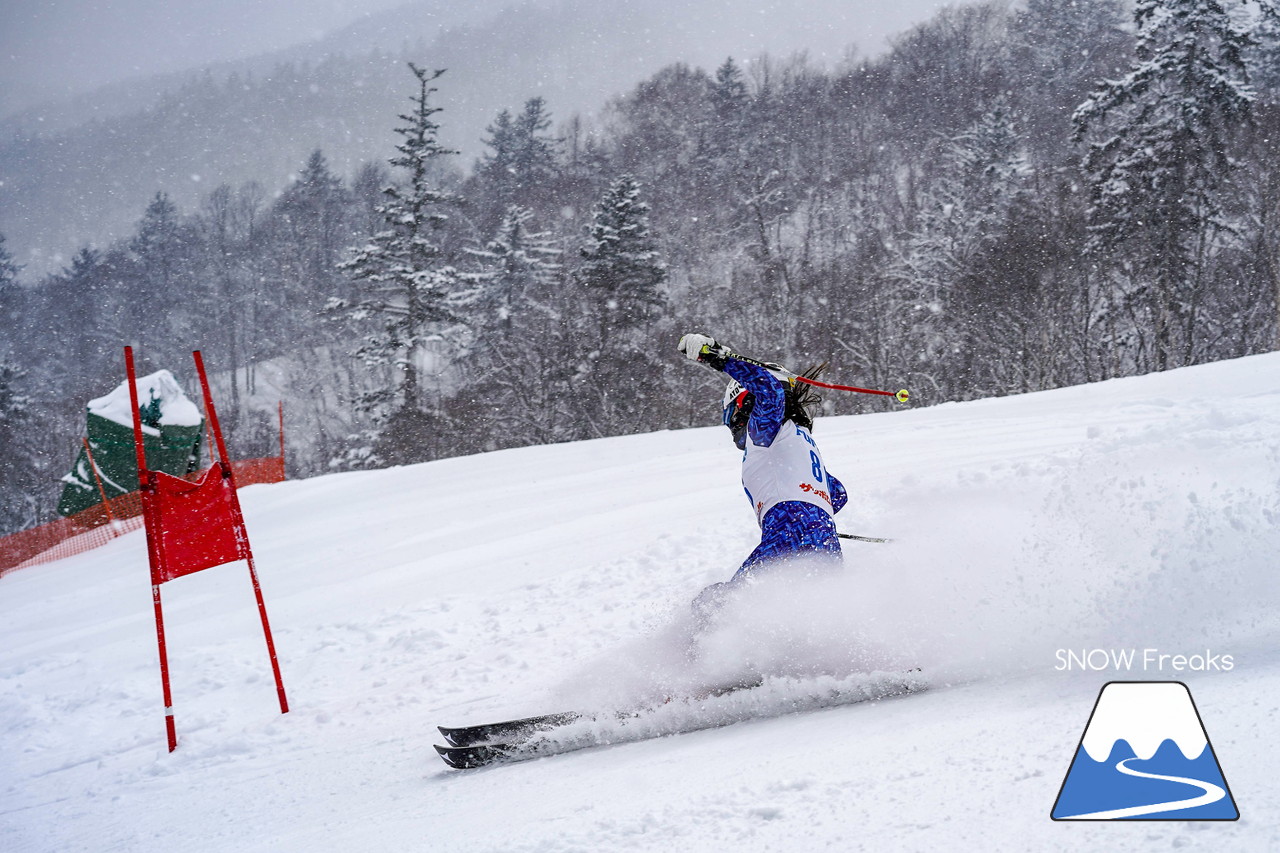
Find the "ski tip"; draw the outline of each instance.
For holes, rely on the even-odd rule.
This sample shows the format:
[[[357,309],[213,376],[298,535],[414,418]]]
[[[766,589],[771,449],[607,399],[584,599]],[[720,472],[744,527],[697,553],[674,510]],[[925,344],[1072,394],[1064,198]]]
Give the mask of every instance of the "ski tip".
[[[487,734],[479,727],[456,727],[436,726],[445,744],[453,748],[462,748],[474,746],[485,741]]]
[[[456,727],[436,726],[444,742],[449,748],[469,748],[486,742],[489,738],[489,733],[480,727]]]
[[[513,748],[506,745],[486,745],[467,747],[451,747],[435,745],[435,749],[445,763],[450,767],[456,769],[469,769],[481,767],[512,758]]]
[[[473,761],[473,757],[468,755],[468,750],[443,746],[437,744],[433,747],[447,766],[456,769],[466,769],[479,765]]]

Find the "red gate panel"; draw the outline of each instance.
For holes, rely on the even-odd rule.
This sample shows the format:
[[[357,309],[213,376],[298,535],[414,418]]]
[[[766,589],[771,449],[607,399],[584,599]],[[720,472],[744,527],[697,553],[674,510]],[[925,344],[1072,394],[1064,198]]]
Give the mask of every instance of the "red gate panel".
[[[153,583],[162,583],[187,574],[249,557],[236,507],[230,478],[225,476],[221,463],[209,467],[195,483],[157,471],[148,472],[150,489],[143,491],[143,501],[153,504],[156,544],[161,558],[153,569]]]

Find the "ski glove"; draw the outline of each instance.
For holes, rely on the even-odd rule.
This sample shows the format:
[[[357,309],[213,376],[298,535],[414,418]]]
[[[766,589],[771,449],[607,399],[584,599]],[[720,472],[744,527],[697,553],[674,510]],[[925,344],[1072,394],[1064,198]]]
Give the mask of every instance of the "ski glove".
[[[706,335],[695,333],[683,335],[678,344],[678,350],[682,352],[690,359],[707,365],[717,370],[723,371],[727,359],[732,356],[731,351],[716,342],[714,338]]]

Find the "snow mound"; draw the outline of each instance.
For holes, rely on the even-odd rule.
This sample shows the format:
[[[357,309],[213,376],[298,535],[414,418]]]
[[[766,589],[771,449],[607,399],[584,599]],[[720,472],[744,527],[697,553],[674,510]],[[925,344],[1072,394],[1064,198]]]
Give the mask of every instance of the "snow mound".
[[[144,408],[158,401],[159,425],[198,426],[203,421],[199,409],[187,397],[172,373],[167,370],[161,370],[136,380],[139,404]],[[87,405],[88,412],[119,424],[132,428],[133,424],[129,389],[127,380],[108,394],[90,401]]]

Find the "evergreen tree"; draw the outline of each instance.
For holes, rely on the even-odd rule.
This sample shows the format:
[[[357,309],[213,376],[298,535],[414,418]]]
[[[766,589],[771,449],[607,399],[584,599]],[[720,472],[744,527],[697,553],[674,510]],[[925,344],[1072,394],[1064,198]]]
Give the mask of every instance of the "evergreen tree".
[[[918,225],[892,271],[902,285],[897,319],[906,327],[916,363],[913,368],[925,374],[936,387],[958,382],[958,387],[947,388],[948,395],[963,398],[974,394],[974,347],[954,344],[957,332],[971,337],[990,320],[990,312],[1010,295],[998,289],[989,270],[990,256],[1009,228],[1010,215],[1024,190],[1029,170],[1007,103],[1002,99],[971,127],[947,143],[942,156],[945,172],[922,204]]]
[[[740,68],[730,56],[717,69],[713,79],[705,84],[705,94],[697,106],[702,114],[690,127],[694,134],[687,187],[674,187],[683,199],[698,204],[690,211],[694,234],[673,236],[674,242],[694,253],[706,251],[696,232],[731,227],[730,220],[724,218],[726,210],[722,200],[733,195],[735,177],[740,173],[750,135],[746,118],[751,99]],[[664,143],[676,149],[671,153],[662,155],[669,160],[680,158],[680,130],[666,130]],[[669,109],[677,118],[679,105],[673,104]],[[666,175],[650,177],[650,181],[667,179]]]
[[[8,353],[0,356],[0,534],[23,529],[38,522],[33,506],[33,494],[36,489],[35,474],[37,468],[29,433],[35,426],[30,412],[31,400],[23,391],[21,386],[28,373]]]
[[[5,246],[6,239],[4,234],[0,232],[0,293],[17,282],[17,278],[22,268],[15,261],[12,255]]]
[[[44,286],[62,306],[62,315],[66,322],[62,327],[50,331],[64,357],[76,365],[87,366],[108,357],[108,350],[118,339],[112,340],[109,318],[105,317],[104,307],[106,299],[101,252],[86,246],[73,256],[71,264],[59,274],[52,277]],[[88,389],[83,382],[62,386],[63,393],[72,394]]]
[[[1024,117],[1029,146],[1042,161],[1062,158],[1065,152],[1061,141],[1071,133],[1070,116],[1072,110],[1085,99],[1099,78],[1111,73],[1128,59],[1133,38],[1122,29],[1124,11],[1119,0],[1027,0],[1025,8],[1015,14],[1010,36],[1014,44],[1013,60],[1020,85],[1012,91],[1019,111]]]
[[[587,245],[582,248],[578,276],[603,323],[604,333],[633,329],[651,320],[666,303],[660,287],[666,276],[665,266],[659,258],[654,238],[650,235],[649,206],[640,199],[640,186],[632,176],[622,176],[609,187],[597,205],[589,228]]]
[[[476,174],[483,187],[482,198],[487,207],[480,224],[482,234],[493,235],[511,206],[534,207],[549,194],[551,183],[559,172],[559,152],[561,140],[547,134],[552,120],[542,97],[535,97],[526,101],[522,112],[513,118],[509,110],[503,110],[487,129],[489,136],[483,142],[490,150],[476,163]]]
[[[401,408],[420,412],[422,405],[419,371],[430,344],[441,341],[443,333],[461,322],[453,304],[459,288],[459,273],[445,262],[445,250],[435,238],[448,220],[447,210],[461,203],[460,197],[436,187],[435,169],[438,159],[454,153],[437,142],[438,126],[433,117],[441,109],[430,105],[431,95],[437,90],[430,85],[445,71],[426,72],[410,62],[409,66],[419,85],[412,112],[400,117],[405,123],[395,131],[401,138],[390,164],[407,172],[406,183],[385,188],[385,202],[377,208],[384,227],[340,265],[350,274],[361,294],[357,302],[334,298],[329,306],[357,321],[380,317],[381,325],[355,353],[371,365],[394,363],[403,373],[394,395],[387,388],[365,400],[374,407],[398,397]]]
[[[528,100],[513,125],[515,146],[512,164],[517,191],[533,190],[554,177],[557,170],[557,163],[560,140],[548,134],[552,121],[543,98],[535,97]]]
[[[355,236],[347,232],[346,214],[350,198],[340,179],[331,173],[323,153],[317,149],[310,156],[298,178],[276,201],[273,210],[281,236],[281,275],[285,278],[286,292],[299,315],[314,315],[330,296],[336,295],[335,277],[342,244]]]
[[[715,73],[715,81],[712,91],[712,108],[717,127],[731,129],[738,123],[749,100],[748,92],[741,70],[732,57],[728,57]]]
[[[351,193],[354,205],[353,218],[353,232],[363,239],[382,230],[382,218],[378,211],[382,205],[384,188],[392,181],[385,164],[378,162],[369,162],[361,165],[351,183]]]
[[[643,431],[662,419],[653,401],[662,385],[663,366],[652,358],[652,341],[662,339],[661,322],[666,299],[660,288],[667,275],[649,227],[649,206],[639,199],[640,186],[632,176],[621,176],[607,189],[596,208],[576,278],[588,301],[582,317],[571,320],[581,332],[579,340],[591,348],[577,376],[582,413],[592,435]]]
[[[516,154],[515,130],[509,109],[503,109],[486,129],[488,137],[482,141],[490,150],[476,164],[475,173],[497,190],[495,194],[501,195],[501,189],[509,187]]]
[[[1260,2],[1260,17],[1255,32],[1256,44],[1248,55],[1251,81],[1272,104],[1280,105],[1280,6],[1273,2]]]
[[[137,279],[135,295],[128,305],[128,317],[124,331],[134,340],[157,340],[154,354],[161,363],[190,349],[191,341],[201,339],[204,327],[213,321],[215,307],[210,298],[210,285],[196,270],[197,239],[191,227],[183,221],[176,206],[165,192],[159,191],[147,206],[129,246]]]
[[[496,237],[482,250],[471,251],[483,269],[474,277],[479,287],[470,309],[477,314],[481,341],[491,334],[509,332],[513,315],[529,300],[544,291],[558,274],[561,265],[554,259],[561,254],[547,233],[530,231],[531,210],[513,205],[500,225]]]
[[[171,289],[176,271],[176,248],[181,236],[178,210],[167,194],[158,191],[145,210],[134,237],[130,243],[130,248],[145,274],[163,290]]]
[[[1126,77],[1104,82],[1074,113],[1077,140],[1092,136],[1084,163],[1090,185],[1090,217],[1094,249],[1118,262],[1124,252],[1143,280],[1136,294],[1145,301],[1152,333],[1150,362],[1157,371],[1191,362],[1197,353],[1198,310],[1204,299],[1206,261],[1213,237],[1224,227],[1223,194],[1234,170],[1231,152],[1241,127],[1251,119],[1254,94],[1248,84],[1244,56],[1254,39],[1217,0],[1137,0],[1137,58]]]

